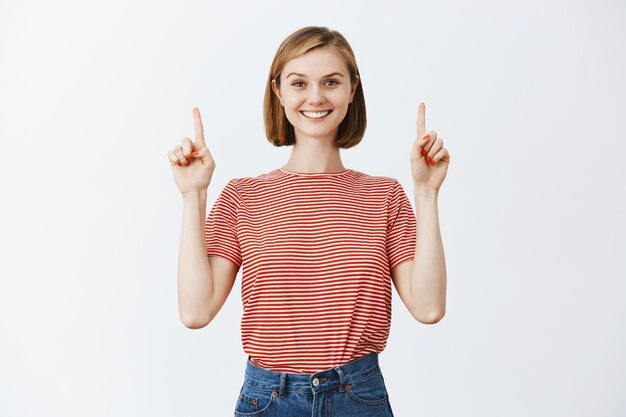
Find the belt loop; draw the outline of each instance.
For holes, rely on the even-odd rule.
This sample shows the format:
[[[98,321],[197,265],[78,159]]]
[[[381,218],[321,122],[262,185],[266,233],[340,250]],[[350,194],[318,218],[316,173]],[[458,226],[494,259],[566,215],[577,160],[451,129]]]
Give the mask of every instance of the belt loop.
[[[280,382],[279,397],[284,399],[286,395],[285,393],[286,389],[285,390],[286,380],[286,376],[287,376],[286,372],[282,372],[280,376]]]
[[[344,391],[344,383],[345,379],[344,378],[344,374],[340,366],[333,367],[339,375],[339,391],[342,392]]]

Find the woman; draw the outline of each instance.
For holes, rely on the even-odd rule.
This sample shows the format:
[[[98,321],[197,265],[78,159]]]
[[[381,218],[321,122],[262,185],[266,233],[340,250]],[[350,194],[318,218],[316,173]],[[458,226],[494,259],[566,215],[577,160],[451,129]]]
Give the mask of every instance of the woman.
[[[240,266],[245,263],[242,279],[243,314],[240,326],[244,350],[248,355],[244,380],[235,408],[235,415],[294,416],[326,415],[339,416],[393,416],[378,358],[389,335],[391,315],[391,280],[411,314],[422,323],[436,323],[445,311],[446,273],[437,215],[436,199],[447,170],[449,155],[435,131],[425,132],[425,107],[420,103],[416,138],[410,158],[418,218],[398,180],[383,176],[372,176],[343,166],[339,150],[358,145],[366,128],[366,112],[361,80],[352,49],[341,34],[323,27],[305,27],[287,37],[279,48],[270,69],[264,103],[264,116],[267,138],[276,146],[294,146],[285,166],[258,176],[231,179],[220,193],[206,219],[206,192],[216,165],[205,143],[199,111],[194,108],[195,142],[187,138],[168,154],[176,183],[183,195],[184,207],[178,276],[180,318],[188,328],[202,328],[214,318],[230,293]],[[420,223],[419,240],[415,228]]]

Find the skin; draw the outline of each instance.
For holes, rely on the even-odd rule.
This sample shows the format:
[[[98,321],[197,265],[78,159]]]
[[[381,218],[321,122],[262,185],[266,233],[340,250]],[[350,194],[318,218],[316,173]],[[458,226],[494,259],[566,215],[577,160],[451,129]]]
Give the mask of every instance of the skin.
[[[289,61],[281,72],[281,88],[277,86],[276,80],[272,80],[272,88],[284,109],[287,118],[294,127],[296,142],[293,146],[290,158],[282,169],[295,172],[337,172],[346,170],[341,160],[339,148],[335,146],[334,141],[337,135],[339,125],[346,115],[349,103],[353,101],[355,91],[359,81],[358,76],[355,83],[351,86],[347,64],[332,47],[327,46],[322,48],[317,48]],[[322,122],[312,122],[299,112],[306,110],[318,111],[332,109],[331,113]],[[328,77],[324,77],[335,72],[340,73]],[[291,75],[291,73],[299,73],[303,76]]]

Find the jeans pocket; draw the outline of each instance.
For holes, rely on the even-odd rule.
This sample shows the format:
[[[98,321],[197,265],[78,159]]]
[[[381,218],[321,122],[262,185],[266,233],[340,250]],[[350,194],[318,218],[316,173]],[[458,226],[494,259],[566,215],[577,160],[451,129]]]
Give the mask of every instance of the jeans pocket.
[[[381,371],[379,370],[366,377],[348,384],[345,388],[348,395],[352,400],[361,404],[373,406],[387,404],[389,401],[388,394]]]
[[[243,416],[254,417],[263,415],[270,410],[275,398],[277,394],[275,391],[257,388],[244,382],[239,394],[235,409],[235,416]]]

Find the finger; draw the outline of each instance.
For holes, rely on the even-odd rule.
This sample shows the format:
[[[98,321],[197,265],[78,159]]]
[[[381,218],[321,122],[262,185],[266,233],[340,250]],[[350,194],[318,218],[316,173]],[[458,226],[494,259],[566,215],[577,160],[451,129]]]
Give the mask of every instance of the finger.
[[[175,151],[170,151],[168,154],[168,158],[170,159],[170,163],[172,166],[175,165],[180,166],[184,165],[181,162],[181,161],[177,154],[176,156],[176,151],[174,150]]]
[[[418,110],[417,127],[417,133],[418,139],[422,139],[425,135],[425,104],[420,102]]]
[[[205,146],[204,137],[203,126],[199,110],[196,106],[193,110],[194,125],[195,137],[195,144],[197,150]]]
[[[174,152],[170,151],[168,151],[167,155],[171,165],[179,165],[180,167],[180,163]]]
[[[208,147],[204,146],[206,147],[204,147],[198,151],[197,150],[194,156],[199,159],[203,159],[208,155],[210,154]]]
[[[424,140],[420,140],[423,144],[422,148],[421,153],[422,156],[426,156],[432,147],[432,146],[435,142],[437,138],[437,134],[435,130],[430,130],[428,133],[428,139]]]
[[[435,141],[430,149],[425,156],[428,163],[429,162],[430,163],[433,158],[442,147],[443,149],[443,142],[442,138],[437,138],[437,140]]]
[[[202,164],[206,166],[213,165],[213,167],[215,163],[213,159],[209,149],[205,145],[205,147],[201,149],[196,157],[202,160]]]
[[[431,159],[432,159],[431,165],[435,165],[437,163],[441,161],[449,162],[449,155],[446,149],[447,148],[442,147]]]
[[[173,151],[176,156],[181,164],[182,165],[187,165],[189,164],[189,160],[184,157],[182,146],[179,145],[174,151]]]
[[[202,158],[201,151],[206,148],[206,146],[202,148],[198,148],[196,147],[193,151],[191,155],[194,158]]]
[[[188,160],[192,160],[193,158],[192,154],[194,151],[194,145],[190,138],[188,137],[184,137],[181,142],[182,144],[182,149],[184,157]]]

